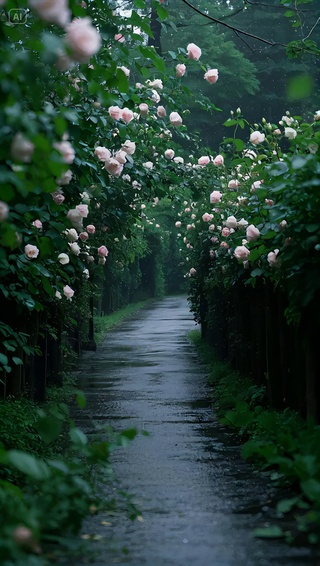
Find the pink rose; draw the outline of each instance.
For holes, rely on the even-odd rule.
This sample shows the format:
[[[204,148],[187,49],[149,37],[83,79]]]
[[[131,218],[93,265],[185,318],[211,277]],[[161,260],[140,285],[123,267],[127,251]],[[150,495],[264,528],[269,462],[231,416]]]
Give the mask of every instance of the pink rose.
[[[236,218],[233,216],[229,216],[226,221],[225,223],[227,228],[236,228],[238,224]]]
[[[228,227],[224,227],[221,232],[221,233],[224,237],[228,237],[230,234],[230,229]]]
[[[173,159],[175,154],[174,150],[172,149],[167,149],[164,153],[165,158],[169,160]]]
[[[70,249],[73,254],[78,256],[79,255],[81,250],[79,246],[76,242],[73,242],[68,244],[70,248]]]
[[[166,111],[164,107],[162,106],[158,106],[157,109],[157,113],[158,117],[165,117],[166,115]]]
[[[175,227],[180,228],[181,226],[181,221],[176,221],[175,223]]]
[[[257,181],[253,182],[251,186],[251,191],[249,192],[255,192],[256,189],[260,188],[261,184],[261,181]]]
[[[41,229],[42,227],[42,222],[38,219],[36,219],[33,223],[32,221],[32,225],[36,227],[37,229]]]
[[[85,241],[89,238],[89,234],[86,232],[81,232],[79,235],[79,237],[81,241]]]
[[[251,133],[250,138],[250,142],[256,145],[260,143],[264,142],[265,138],[265,134],[262,133],[258,131],[255,131]]]
[[[115,40],[121,43],[125,42],[125,37],[120,33],[116,34],[115,33],[114,38]]]
[[[74,292],[73,290],[69,285],[65,285],[63,289],[64,294],[67,299],[71,300],[72,296],[73,298]]]
[[[107,248],[105,248],[107,247],[103,245],[98,248],[98,255],[101,257],[107,257],[109,252]]]
[[[210,226],[209,224],[208,230],[211,232],[215,230],[215,226],[216,225],[212,224]]]
[[[39,249],[36,246],[29,244],[25,246],[24,251],[25,255],[30,259],[34,259],[38,257],[39,253]]]
[[[195,276],[196,274],[197,273],[195,268],[191,268],[189,272],[190,277],[191,276]]]
[[[240,184],[238,180],[234,179],[233,179],[229,181],[228,186],[229,189],[236,189],[238,188]]]
[[[186,65],[182,64],[177,64],[176,67],[176,77],[183,77],[186,71]]]
[[[0,201],[0,222],[2,222],[8,218],[9,212],[9,208],[7,204],[5,203],[6,202]]]
[[[95,26],[93,26],[89,17],[83,18],[76,18],[67,26],[66,43],[70,46],[72,58],[81,63],[85,63],[95,54],[99,51],[101,44],[101,38]]]
[[[125,107],[125,108],[122,109],[122,114],[121,118],[127,123],[128,123],[134,118],[133,113],[131,110]]]
[[[75,153],[73,148],[69,141],[62,141],[60,142],[54,143],[53,146],[62,156],[64,162],[68,164],[72,164],[75,158]]]
[[[24,163],[30,163],[31,161],[35,146],[32,142],[25,138],[19,131],[14,137],[12,141],[11,148],[11,154],[13,159],[20,161]]]
[[[56,183],[59,185],[67,185],[69,184],[71,180],[73,175],[71,170],[69,169],[65,173],[64,172],[60,178],[56,179]]]
[[[213,215],[208,213],[204,213],[202,216],[202,220],[205,222],[210,222],[212,220],[213,216]]]
[[[218,69],[210,69],[205,73],[204,78],[208,83],[213,84],[217,82],[218,78]]]
[[[63,28],[70,22],[71,17],[71,13],[68,7],[68,0],[29,0],[29,4],[37,13],[39,17],[43,20],[57,25]]]
[[[195,44],[193,43],[191,43],[187,45],[187,51],[189,59],[195,60],[199,60],[199,59],[201,56],[201,49]]]
[[[177,127],[178,126],[182,125],[182,119],[180,115],[176,112],[172,112],[169,117],[170,121],[172,125]]]
[[[246,234],[248,241],[256,241],[260,236],[260,232],[258,228],[257,228],[252,224],[248,226],[246,230]]]
[[[265,199],[265,202],[267,206],[272,206],[274,205],[274,201],[271,199]]]
[[[215,203],[220,202],[220,201],[222,197],[222,193],[219,191],[213,191],[210,195],[210,202],[211,204]]]
[[[119,151],[115,153],[114,158],[115,159],[122,165],[126,163],[126,159],[127,153],[125,151],[121,150],[119,150]]]
[[[210,160],[209,156],[203,156],[198,159],[198,164],[202,166],[203,166],[207,165],[210,161]]]
[[[119,163],[118,159],[112,158],[111,158],[105,162],[105,168],[108,172],[109,174],[117,177],[120,176],[123,169],[123,165]]]
[[[88,205],[86,204],[80,204],[76,206],[76,209],[79,213],[81,217],[86,218],[88,216],[89,212]]]
[[[148,105],[146,103],[142,103],[139,105],[140,115],[144,117],[148,115],[149,109]]]
[[[220,247],[227,249],[229,248],[229,246],[227,242],[223,241],[220,243]]]
[[[192,224],[188,224],[186,227],[186,228],[189,232],[193,227]]]
[[[95,226],[93,225],[87,225],[86,230],[88,233],[89,234],[94,234],[96,230]]]
[[[120,107],[116,106],[111,106],[108,108],[108,112],[110,116],[110,117],[116,120],[120,120],[122,116],[122,110]]]
[[[128,154],[128,155],[132,155],[135,153],[136,149],[136,143],[129,140],[126,140],[124,144],[122,146],[122,150]]]
[[[218,166],[222,166],[224,164],[224,160],[223,156],[219,154],[219,155],[216,156],[213,161],[214,165]]]
[[[103,146],[99,146],[95,148],[94,154],[97,156],[99,160],[104,161],[104,162],[111,157],[111,154],[109,150]],[[110,108],[109,109],[110,111]]]
[[[56,191],[51,195],[54,201],[57,205],[61,205],[64,202],[65,198],[63,194],[60,192]]]
[[[234,251],[234,255],[236,258],[237,259],[241,261],[246,261],[250,253],[250,251],[244,246],[237,246]]]
[[[83,227],[82,225],[83,221],[83,217],[82,216],[77,209],[70,209],[67,214],[67,217],[71,223],[77,230],[82,231]]]
[[[271,267],[275,267],[279,261],[277,257],[279,252],[279,249],[275,249],[274,251],[269,252],[267,256],[267,260],[270,266]]]

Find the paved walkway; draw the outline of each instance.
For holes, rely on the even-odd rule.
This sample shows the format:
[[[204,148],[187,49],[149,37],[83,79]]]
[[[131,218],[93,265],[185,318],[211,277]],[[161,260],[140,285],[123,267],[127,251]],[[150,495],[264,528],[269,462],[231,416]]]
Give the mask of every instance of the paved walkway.
[[[233,445],[232,438],[217,422],[208,399],[205,369],[200,363],[193,345],[187,339],[187,333],[195,327],[184,297],[169,298],[141,310],[135,317],[124,322],[108,335],[96,353],[87,353],[82,361],[81,384],[87,395],[88,406],[80,424],[90,432],[99,424],[108,423],[118,429],[133,427],[150,432],[150,437],[139,435],[127,448],[118,450],[114,456],[113,467],[124,488],[136,496],[135,500],[142,510],[143,522],[136,521],[132,523],[124,517],[93,517],[86,526],[86,532],[100,533],[104,538],[97,545],[99,556],[94,563],[99,566],[121,563],[136,566],[314,566],[320,563],[306,548],[291,549],[277,542],[252,539],[252,528],[266,524],[270,520],[269,499],[271,488],[250,466],[241,461],[238,447]],[[124,547],[129,550],[127,555],[120,550]],[[110,525],[102,525],[100,521],[106,521]]]

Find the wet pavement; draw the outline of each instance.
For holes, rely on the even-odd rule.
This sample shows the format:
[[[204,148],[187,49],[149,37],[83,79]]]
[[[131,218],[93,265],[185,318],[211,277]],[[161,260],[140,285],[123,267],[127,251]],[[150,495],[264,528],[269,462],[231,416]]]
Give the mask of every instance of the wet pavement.
[[[127,447],[116,451],[111,462],[123,488],[135,496],[135,502],[141,510],[143,521],[132,522],[121,513],[114,516],[100,515],[92,517],[85,526],[85,533],[97,533],[103,537],[96,545],[98,553],[93,562],[89,559],[83,563],[103,566],[120,563],[134,566],[317,566],[320,562],[309,548],[291,548],[276,540],[265,541],[253,538],[251,529],[267,525],[272,514],[268,505],[272,496],[270,483],[239,457],[239,449],[230,433],[219,425],[210,405],[205,369],[199,361],[195,348],[187,339],[188,332],[195,328],[185,297],[170,297],[146,307],[109,333],[96,353],[86,352],[81,362],[80,385],[87,395],[87,407],[78,420],[79,425],[88,433],[94,432],[101,424],[109,424],[118,430],[134,427],[141,431],[148,431],[149,436],[140,435]],[[110,497],[110,486],[100,486],[102,496]]]

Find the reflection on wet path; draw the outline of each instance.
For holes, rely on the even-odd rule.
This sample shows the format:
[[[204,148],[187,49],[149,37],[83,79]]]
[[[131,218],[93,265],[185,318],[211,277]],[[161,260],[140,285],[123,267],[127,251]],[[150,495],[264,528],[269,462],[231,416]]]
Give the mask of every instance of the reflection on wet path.
[[[187,338],[187,333],[195,327],[188,309],[185,297],[173,297],[148,306],[108,335],[96,353],[88,352],[81,362],[80,385],[86,392],[88,405],[78,422],[86,432],[94,432],[99,424],[107,423],[117,429],[136,427],[149,432],[150,436],[139,435],[127,448],[121,449],[114,454],[113,467],[124,488],[134,495],[143,515],[143,522],[131,522],[124,517],[117,517],[111,520],[100,516],[93,517],[86,526],[86,531],[98,533],[105,537],[97,545],[99,556],[93,564],[100,566],[121,563],[135,566],[303,566],[320,564],[308,548],[291,549],[276,541],[265,541],[252,539],[251,529],[269,522],[268,507],[271,488],[254,470],[240,459],[239,450],[228,433],[218,424],[208,399],[205,370],[200,364],[194,348]],[[124,546],[130,551],[127,555],[120,551]],[[104,519],[112,524],[105,526],[100,524]]]

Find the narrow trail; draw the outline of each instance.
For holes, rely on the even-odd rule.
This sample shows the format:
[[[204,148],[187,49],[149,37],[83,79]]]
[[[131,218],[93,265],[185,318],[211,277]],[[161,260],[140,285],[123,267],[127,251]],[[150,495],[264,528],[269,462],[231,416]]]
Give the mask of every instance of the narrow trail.
[[[186,334],[195,327],[185,297],[171,297],[142,309],[135,317],[124,322],[108,335],[96,353],[89,352],[85,354],[80,367],[80,385],[86,393],[88,405],[79,422],[86,432],[92,432],[99,425],[108,423],[118,430],[131,427],[148,431],[150,436],[139,435],[127,448],[118,450],[113,456],[113,467],[123,487],[136,496],[135,500],[142,512],[143,522],[131,522],[124,517],[107,518],[101,515],[91,518],[86,525],[86,532],[100,534],[104,538],[97,544],[98,555],[93,564],[103,566],[120,563],[132,566],[314,566],[320,563],[308,548],[290,548],[277,541],[265,541],[252,538],[252,528],[262,526],[270,521],[269,498],[273,488],[239,457],[239,447],[233,445],[232,438],[218,423],[210,404],[205,372]],[[129,550],[127,555],[120,550],[124,547]],[[110,522],[109,526],[101,525],[102,521]]]

